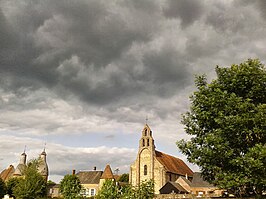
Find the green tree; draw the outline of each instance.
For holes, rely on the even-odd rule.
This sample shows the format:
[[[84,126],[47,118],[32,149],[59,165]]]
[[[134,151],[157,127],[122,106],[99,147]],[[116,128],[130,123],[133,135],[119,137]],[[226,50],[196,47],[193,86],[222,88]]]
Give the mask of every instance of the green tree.
[[[2,179],[1,177],[0,180],[0,198],[4,198],[3,197],[6,193],[6,187],[5,183]]]
[[[19,182],[19,178],[13,177],[14,178],[10,178],[6,183],[7,190],[7,194],[12,197],[14,197],[14,189],[18,183]]]
[[[19,199],[33,199],[45,197],[47,192],[45,179],[38,173],[38,161],[39,160],[35,159],[31,161],[30,161],[24,171],[22,172],[23,176],[19,179],[17,184],[16,185],[13,190],[15,197]]]
[[[103,183],[103,185],[98,193],[96,197],[98,199],[115,199],[119,198],[119,191],[117,186],[116,185],[115,181],[108,179]]]
[[[82,186],[81,186],[79,178],[75,175],[67,175],[61,180],[60,185],[60,191],[64,197],[66,199],[76,199],[81,197],[79,196]]]
[[[246,62],[226,68],[216,67],[217,78],[208,84],[205,76],[198,76],[195,82],[198,90],[190,97],[191,103],[190,111],[183,115],[182,123],[184,124],[186,133],[192,137],[189,141],[182,140],[177,142],[179,149],[187,156],[189,161],[196,164],[200,167],[204,179],[222,188],[230,190],[237,195],[248,194],[252,191],[256,194],[261,195],[263,191],[266,191],[266,132],[266,72],[265,67],[259,60],[249,59]]]
[[[154,182],[151,180],[147,181],[143,181],[140,185],[135,191],[136,191],[136,198],[147,199],[153,199],[154,197]]]
[[[121,175],[118,180],[120,182],[129,182],[129,174],[127,173],[125,173]]]

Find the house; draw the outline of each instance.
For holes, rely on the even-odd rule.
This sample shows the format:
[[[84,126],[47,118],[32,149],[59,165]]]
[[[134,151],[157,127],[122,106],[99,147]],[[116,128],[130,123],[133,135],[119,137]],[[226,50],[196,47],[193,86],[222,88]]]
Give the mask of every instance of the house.
[[[112,171],[110,165],[106,165],[104,171],[97,171],[95,166],[92,171],[80,171],[76,174],[80,181],[83,188],[81,195],[87,197],[96,195],[102,186],[106,179],[110,179],[113,180],[115,179]]]
[[[167,182],[171,182],[168,186],[179,186],[173,183],[180,177],[185,177],[189,180],[192,180],[193,176],[193,171],[180,159],[162,152],[155,150],[155,146],[154,141],[150,127],[146,124],[143,129],[141,137],[139,141],[139,148],[136,160],[131,166],[129,176],[129,182],[134,186],[138,186],[142,181],[149,180],[153,180],[155,185],[154,186],[155,193],[159,195],[159,191]]]
[[[192,181],[188,180],[188,179],[181,176],[174,182],[168,182],[159,190],[160,194],[169,194],[173,193],[180,194],[190,194],[194,195],[198,197],[208,196],[209,197],[217,197],[222,195],[223,190],[222,190],[211,184],[203,180],[203,179],[200,172],[194,172]]]

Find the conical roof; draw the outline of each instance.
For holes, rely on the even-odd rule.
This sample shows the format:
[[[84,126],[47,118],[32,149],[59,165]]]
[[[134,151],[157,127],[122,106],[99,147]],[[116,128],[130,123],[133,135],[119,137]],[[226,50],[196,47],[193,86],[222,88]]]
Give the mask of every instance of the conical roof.
[[[101,179],[114,179],[114,178],[110,165],[106,165],[105,169],[101,177]]]

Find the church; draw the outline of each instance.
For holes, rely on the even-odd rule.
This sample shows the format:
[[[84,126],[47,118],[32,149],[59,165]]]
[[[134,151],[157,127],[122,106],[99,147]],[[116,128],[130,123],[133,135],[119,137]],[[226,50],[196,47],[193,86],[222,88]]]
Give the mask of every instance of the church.
[[[139,148],[136,160],[130,167],[129,179],[130,185],[137,186],[143,181],[152,179],[154,182],[154,186],[155,194],[159,194],[161,188],[168,182],[174,182],[180,177],[186,178],[191,181],[193,177],[193,171],[180,159],[164,153],[157,150],[155,150],[155,146],[154,141],[150,127],[146,124],[143,129],[141,138],[139,142]]]

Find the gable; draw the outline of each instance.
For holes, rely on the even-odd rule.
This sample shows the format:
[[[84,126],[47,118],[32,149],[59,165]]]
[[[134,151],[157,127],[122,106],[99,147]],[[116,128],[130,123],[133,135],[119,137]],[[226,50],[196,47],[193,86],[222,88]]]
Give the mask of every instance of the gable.
[[[193,177],[193,171],[180,159],[169,155],[158,151],[155,151],[156,158],[166,169],[169,172],[181,175],[183,176],[188,175],[189,177]]]

